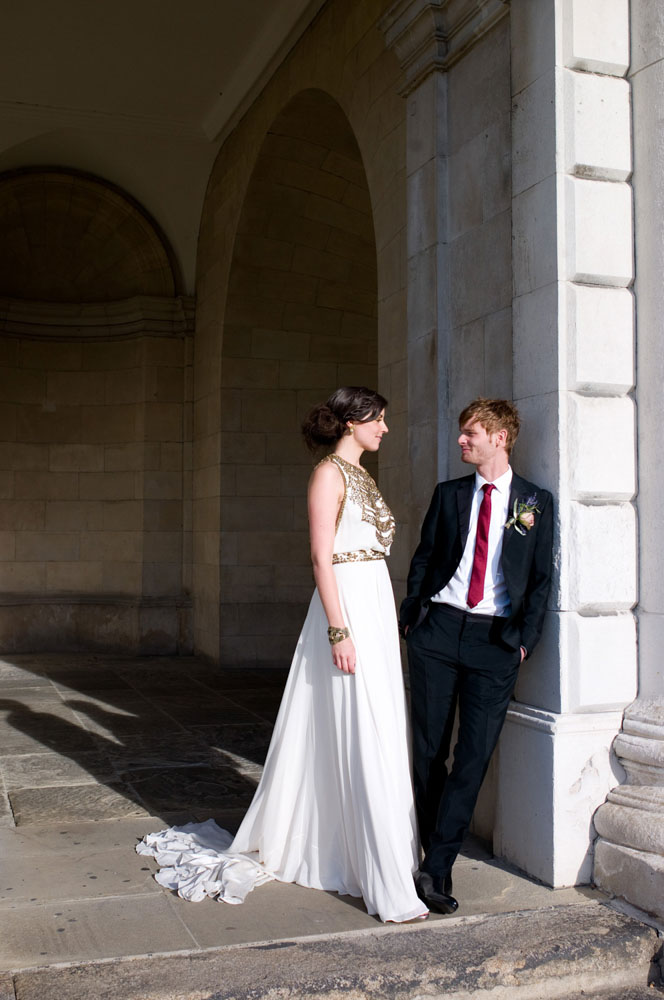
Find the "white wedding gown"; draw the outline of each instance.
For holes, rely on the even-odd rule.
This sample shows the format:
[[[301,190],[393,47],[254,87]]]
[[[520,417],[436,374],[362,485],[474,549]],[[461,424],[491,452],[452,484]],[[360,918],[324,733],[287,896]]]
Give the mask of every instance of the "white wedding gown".
[[[417,866],[417,837],[409,762],[406,714],[394,599],[385,559],[394,535],[394,521],[371,476],[335,455],[323,460],[335,462],[345,480],[345,496],[337,523],[333,560],[344,619],[350,630],[356,650],[356,673],[348,676],[333,666],[327,634],[327,622],[317,590],[313,596],[294,655],[259,787],[234,839],[214,823],[192,824],[146,836],[136,850],[154,856],[162,867],[155,877],[163,885],[194,901],[209,895],[231,903],[241,903],[253,887],[271,878],[363,898],[368,912],[385,921],[406,921],[426,911],[416,894],[412,874]]]

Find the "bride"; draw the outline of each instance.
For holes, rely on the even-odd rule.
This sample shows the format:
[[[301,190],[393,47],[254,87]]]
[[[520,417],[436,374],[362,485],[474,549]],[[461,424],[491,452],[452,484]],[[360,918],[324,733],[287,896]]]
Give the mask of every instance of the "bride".
[[[413,874],[417,867],[417,838],[407,744],[406,712],[393,593],[385,561],[394,536],[394,519],[360,458],[364,451],[376,452],[386,431],[384,397],[364,387],[343,387],[310,412],[302,427],[309,448],[330,447],[334,450],[315,467],[309,483],[308,502],[312,562],[316,587],[295,652],[261,779],[252,802],[234,838],[210,820],[148,835],[136,848],[142,854],[151,854],[162,867],[155,878],[190,901],[210,896],[240,904],[254,886],[271,879],[363,897],[368,912],[385,921],[404,922],[427,918],[427,912],[414,889]]]

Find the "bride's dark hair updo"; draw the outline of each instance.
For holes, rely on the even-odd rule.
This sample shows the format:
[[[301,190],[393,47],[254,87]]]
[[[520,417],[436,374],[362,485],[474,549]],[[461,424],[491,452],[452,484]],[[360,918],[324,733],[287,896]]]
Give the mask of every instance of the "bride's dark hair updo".
[[[306,443],[310,450],[314,451],[319,448],[334,445],[346,433],[348,421],[363,423],[375,419],[387,407],[387,400],[380,394],[365,387],[350,386],[337,389],[324,403],[319,404],[312,409],[303,422],[302,431]]]

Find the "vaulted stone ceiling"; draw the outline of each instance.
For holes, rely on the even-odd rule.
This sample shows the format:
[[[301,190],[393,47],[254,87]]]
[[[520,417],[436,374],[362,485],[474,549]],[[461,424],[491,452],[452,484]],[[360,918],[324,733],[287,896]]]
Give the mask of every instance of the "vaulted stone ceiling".
[[[87,0],[24,0],[3,10],[4,53],[0,65],[0,171],[28,166],[71,167],[93,173],[120,186],[147,208],[165,230],[179,259],[188,291],[193,291],[196,244],[201,205],[211,165],[222,140],[318,10],[324,0],[190,0],[116,0],[111,4],[91,3]]]
[[[26,0],[3,11],[3,33],[6,43],[0,67],[0,107],[24,111],[46,109],[61,116],[69,112],[148,119],[177,131],[200,132],[210,140],[215,138],[293,32],[297,33],[300,18],[308,21],[321,2],[312,4],[310,0],[201,0],[116,0],[111,4],[91,3],[87,0],[64,0],[56,5],[43,0]]]

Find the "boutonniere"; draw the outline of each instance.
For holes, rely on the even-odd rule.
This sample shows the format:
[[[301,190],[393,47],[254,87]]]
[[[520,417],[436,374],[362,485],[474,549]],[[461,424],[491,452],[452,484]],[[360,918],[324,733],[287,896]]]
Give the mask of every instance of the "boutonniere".
[[[515,499],[511,515],[504,526],[507,531],[512,525],[519,534],[524,535],[535,525],[535,514],[541,512],[537,504],[538,500],[536,494],[524,499]]]

